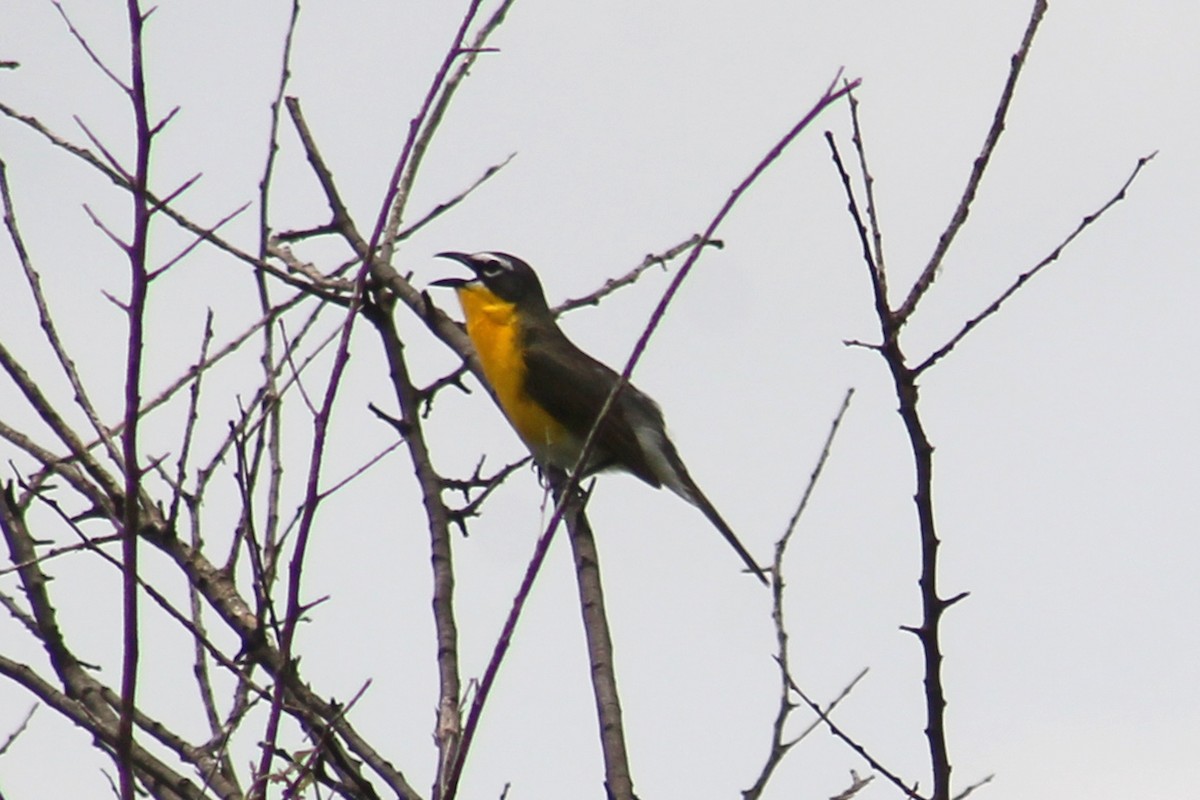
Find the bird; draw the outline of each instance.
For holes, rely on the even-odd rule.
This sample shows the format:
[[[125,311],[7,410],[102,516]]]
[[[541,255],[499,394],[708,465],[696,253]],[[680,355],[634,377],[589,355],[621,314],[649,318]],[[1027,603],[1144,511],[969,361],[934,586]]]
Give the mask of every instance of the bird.
[[[575,469],[587,436],[620,375],[579,348],[563,333],[547,303],[540,280],[528,262],[499,250],[471,253],[448,251],[435,256],[456,261],[473,271],[472,278],[443,278],[429,285],[454,288],[465,318],[465,329],[477,353],[485,377],[507,419],[540,465],[568,471]],[[763,584],[770,585],[764,572],[691,477],[667,433],[662,411],[654,400],[627,382],[596,432],[590,457],[580,470],[581,479],[606,470],[627,471],[654,488],[666,487],[701,511]]]

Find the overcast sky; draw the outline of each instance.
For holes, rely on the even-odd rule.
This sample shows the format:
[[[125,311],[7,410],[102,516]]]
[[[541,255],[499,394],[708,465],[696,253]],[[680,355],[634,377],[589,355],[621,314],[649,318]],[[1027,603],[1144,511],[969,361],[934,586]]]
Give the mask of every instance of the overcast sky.
[[[914,355],[935,348],[1116,193],[1141,156],[1159,153],[1115,207],[922,381],[927,428],[934,445],[944,593],[971,592],[944,621],[949,741],[958,790],[995,772],[977,796],[1037,800],[1195,797],[1200,780],[1200,435],[1196,313],[1200,243],[1200,7],[1193,1],[1054,0],[1033,48],[1001,141],[968,222],[904,340]],[[538,268],[552,303],[584,293],[704,228],[734,186],[839,72],[863,82],[857,93],[893,286],[906,286],[925,264],[962,191],[1033,3],[556,2],[519,0],[445,118],[410,206],[414,215],[453,195],[514,151],[516,159],[471,198],[405,244],[396,261],[419,285],[457,271],[434,252],[493,249],[516,252]],[[765,560],[792,512],[845,390],[858,391],[785,567],[795,676],[817,699],[830,700],[863,666],[871,669],[836,717],[893,771],[927,788],[918,642],[899,627],[918,623],[918,546],[910,460],[883,360],[843,341],[876,339],[869,284],[822,130],[849,149],[848,109],[837,105],[747,194],[718,234],[727,246],[700,259],[633,378],[660,403],[690,472],[752,551]],[[778,696],[768,598],[696,509],[625,476],[602,477],[591,506],[607,588],[635,787],[643,797],[729,798],[751,785],[764,759]],[[433,778],[433,683],[426,538],[407,461],[398,453],[333,500],[319,520],[305,593],[331,596],[302,631],[305,675],[320,691],[343,699],[375,680],[352,718],[420,788]],[[150,97],[159,112],[182,106],[153,165],[161,187],[204,173],[182,206],[199,220],[215,220],[257,195],[288,2],[161,3],[148,28]],[[465,3],[306,0],[297,31],[291,85],[355,216],[369,229],[404,135]],[[600,756],[568,547],[557,541],[514,643],[467,770],[464,796],[525,798],[602,797]],[[125,266],[81,204],[121,221],[128,203],[105,182],[9,120],[0,118],[0,146],[26,233],[71,347],[109,415],[119,410],[122,319],[100,292],[125,293]],[[49,1],[7,0],[0,11],[0,58],[22,64],[0,74],[0,100],[83,145],[75,114],[122,156],[129,154],[127,107],[76,45]],[[520,471],[456,547],[464,676],[480,675],[544,517],[536,477]],[[202,248],[155,289],[147,384],[160,386],[193,359],[207,307],[215,309],[218,340],[238,333],[257,308],[246,267]],[[43,708],[0,764],[0,789],[9,798],[106,796],[102,759],[78,730]],[[483,392],[443,395],[429,423],[441,471],[465,476],[482,454],[495,466],[521,456],[523,447]],[[330,475],[344,475],[375,452],[386,435],[365,405],[389,403],[386,366],[372,335],[359,336],[339,409]],[[653,269],[637,285],[562,320],[576,343],[615,366],[624,361],[670,276]],[[63,617],[110,681],[119,673],[117,582],[81,584],[68,559],[57,570]],[[847,748],[819,731],[786,758],[768,797],[826,798],[869,769]],[[280,230],[324,223],[325,202],[286,124],[272,222]],[[5,345],[52,376],[10,242],[0,252],[0,333]],[[123,3],[63,0],[102,58],[124,65]],[[186,664],[146,662],[143,695],[160,710],[191,677]],[[0,652],[35,662],[42,656],[14,620],[0,620]],[[32,698],[0,682],[0,738],[20,721]],[[453,367],[452,355],[422,342],[411,354],[422,381]],[[0,384],[0,418],[28,420],[16,392]],[[227,233],[253,250],[256,212]],[[209,422],[218,432],[237,409],[231,393]],[[860,798],[899,795],[879,779]]]

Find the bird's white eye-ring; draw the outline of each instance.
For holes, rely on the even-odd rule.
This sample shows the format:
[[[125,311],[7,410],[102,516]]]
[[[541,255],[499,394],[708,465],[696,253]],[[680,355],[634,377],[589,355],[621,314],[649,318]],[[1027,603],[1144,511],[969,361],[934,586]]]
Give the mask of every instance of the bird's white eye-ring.
[[[485,253],[476,254],[474,257],[479,265],[479,270],[482,275],[490,278],[499,276],[504,273],[512,270],[513,266],[507,258],[493,253]]]

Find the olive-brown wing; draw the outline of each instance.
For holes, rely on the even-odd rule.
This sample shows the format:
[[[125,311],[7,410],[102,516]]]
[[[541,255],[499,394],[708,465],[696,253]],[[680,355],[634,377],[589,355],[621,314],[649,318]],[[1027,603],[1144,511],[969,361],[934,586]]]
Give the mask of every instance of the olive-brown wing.
[[[619,376],[610,368],[583,352],[558,331],[528,337],[525,344],[526,394],[581,440],[586,436]],[[623,389],[612,409],[602,422],[597,434],[595,453],[586,470],[588,474],[607,469],[624,469],[657,489],[661,484],[648,463],[631,422],[646,416],[639,404],[649,403],[654,413],[658,412],[652,401],[629,384]]]

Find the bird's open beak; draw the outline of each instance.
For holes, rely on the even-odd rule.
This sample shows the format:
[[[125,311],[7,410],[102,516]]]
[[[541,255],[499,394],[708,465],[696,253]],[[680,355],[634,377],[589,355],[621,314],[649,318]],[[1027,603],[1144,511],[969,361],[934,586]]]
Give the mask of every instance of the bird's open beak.
[[[450,251],[437,253],[435,257],[451,259],[457,261],[462,264],[475,271],[474,265],[470,255],[465,253]],[[457,288],[473,282],[475,278],[468,279],[451,277],[435,280],[429,284],[433,286]]]

